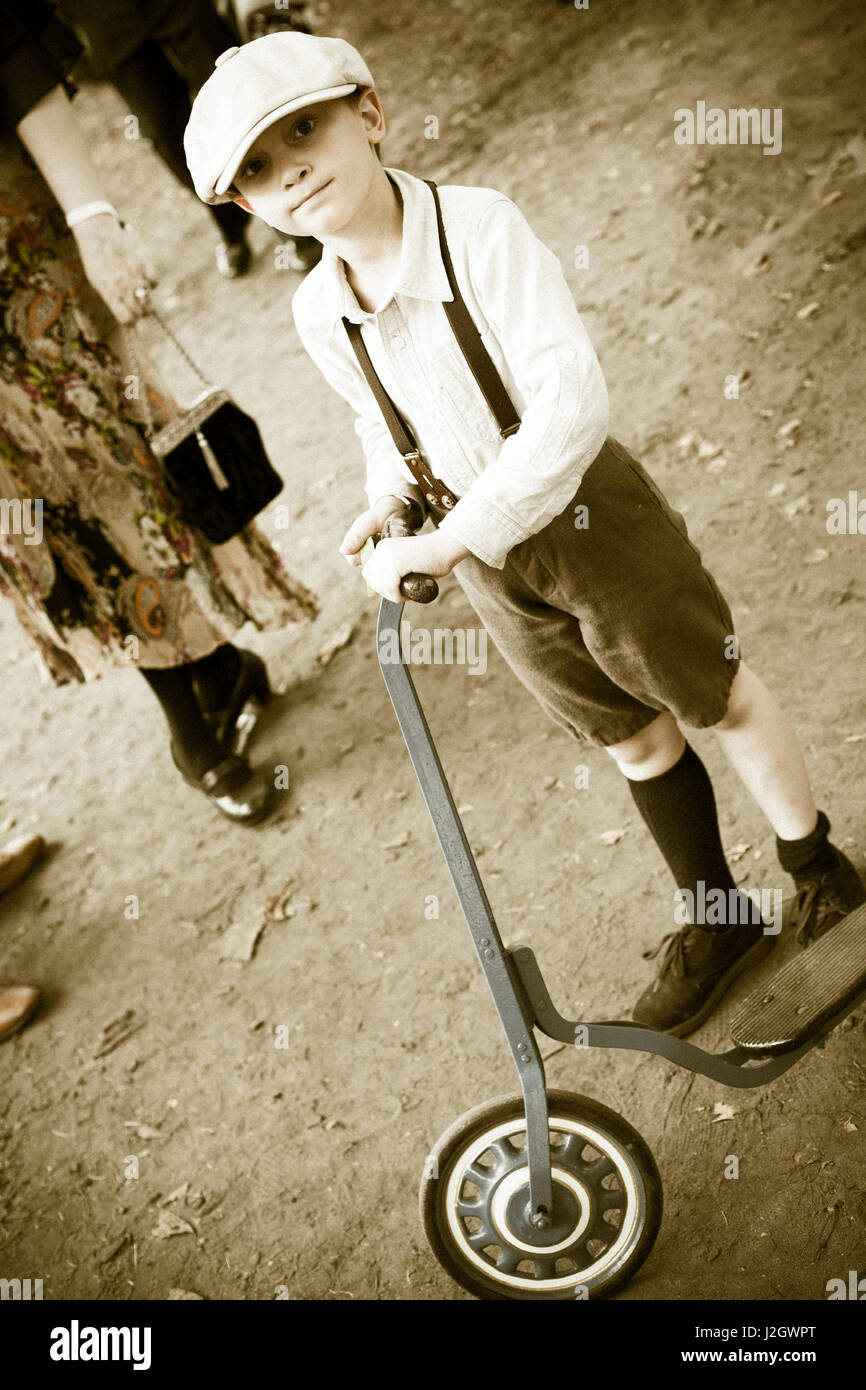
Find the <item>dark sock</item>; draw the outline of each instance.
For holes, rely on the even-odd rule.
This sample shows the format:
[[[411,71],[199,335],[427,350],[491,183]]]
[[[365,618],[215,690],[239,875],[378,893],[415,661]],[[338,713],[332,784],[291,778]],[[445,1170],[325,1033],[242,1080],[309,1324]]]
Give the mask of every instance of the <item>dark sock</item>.
[[[792,875],[797,886],[810,879],[836,868],[839,862],[837,855],[828,841],[830,826],[829,820],[823,811],[819,811],[817,825],[810,834],[798,840],[786,840],[776,837],[777,854],[781,867]]]
[[[178,760],[187,775],[197,778],[225,759],[226,753],[205,722],[192,685],[192,674],[197,663],[189,663],[177,667],[166,669],[142,669],[141,673],[154,692],[165,714]]]
[[[668,771],[656,777],[639,781],[627,779],[634,801],[671,871],[678,887],[691,893],[694,904],[702,899],[698,884],[703,883],[704,902],[713,889],[724,891],[726,904],[730,903],[729,892],[736,887],[725,858],[719,831],[715,799],[710,779],[703,762],[687,743],[680,760]],[[702,922],[695,924],[709,932],[728,930],[727,913],[723,912],[718,924]]]
[[[227,706],[234,689],[240,670],[241,659],[238,649],[228,642],[222,645],[206,657],[187,664],[187,668],[196,682],[201,707],[208,711],[222,710]]]

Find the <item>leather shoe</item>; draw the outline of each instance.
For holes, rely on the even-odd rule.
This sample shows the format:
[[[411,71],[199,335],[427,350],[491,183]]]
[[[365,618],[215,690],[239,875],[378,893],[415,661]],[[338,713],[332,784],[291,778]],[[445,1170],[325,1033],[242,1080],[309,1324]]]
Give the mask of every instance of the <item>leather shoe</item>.
[[[26,876],[44,853],[45,842],[41,834],[20,835],[9,842],[0,854],[0,893],[6,892]]]
[[[257,724],[263,708],[271,699],[273,694],[265,662],[256,654],[244,649],[237,649],[240,665],[234,687],[225,707],[219,710],[208,708],[203,700],[203,693],[196,679],[195,684],[196,694],[205,719],[216,737],[231,754],[243,756]]]
[[[180,764],[174,744],[171,745],[171,754],[176,767],[187,784],[203,792],[222,814],[233,821],[252,825],[266,816],[270,808],[273,785],[269,774],[263,770],[253,770],[245,759],[233,755],[226,758],[196,778],[189,775]]]
[[[0,987],[0,1042],[4,1041],[24,1025],[35,1011],[40,997],[40,991],[32,987],[22,986]]]

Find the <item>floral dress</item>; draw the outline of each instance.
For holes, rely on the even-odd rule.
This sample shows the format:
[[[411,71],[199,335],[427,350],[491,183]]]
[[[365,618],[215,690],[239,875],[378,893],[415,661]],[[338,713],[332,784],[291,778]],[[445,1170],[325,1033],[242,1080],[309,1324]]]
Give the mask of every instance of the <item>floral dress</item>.
[[[203,657],[225,642],[247,619],[266,629],[317,615],[316,597],[287,571],[263,535],[252,524],[225,544],[215,546],[181,516],[143,433],[144,409],[127,388],[132,367],[122,359],[120,328],[85,279],[75,243],[56,200],[14,133],[0,134],[0,592],[10,598],[20,622],[55,682],[90,679],[112,662],[162,669]],[[151,410],[158,426],[175,411],[174,403],[146,367]]]

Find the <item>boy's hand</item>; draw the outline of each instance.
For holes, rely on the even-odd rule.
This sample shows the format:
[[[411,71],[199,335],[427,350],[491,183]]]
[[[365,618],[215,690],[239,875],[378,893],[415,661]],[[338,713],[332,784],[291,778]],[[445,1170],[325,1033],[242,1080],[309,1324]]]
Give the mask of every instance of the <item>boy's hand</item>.
[[[469,549],[457,542],[435,532],[429,535],[404,538],[388,538],[380,541],[361,572],[367,583],[376,592],[393,602],[402,603],[405,597],[400,593],[400,581],[407,573],[420,573],[437,578],[447,575],[456,564],[470,554]]]
[[[381,532],[388,518],[392,515],[405,509],[406,504],[402,499],[390,494],[378,499],[373,506],[359,515],[347,532],[340,546],[340,550],[351,565],[358,566],[362,564],[360,551],[367,539]]]

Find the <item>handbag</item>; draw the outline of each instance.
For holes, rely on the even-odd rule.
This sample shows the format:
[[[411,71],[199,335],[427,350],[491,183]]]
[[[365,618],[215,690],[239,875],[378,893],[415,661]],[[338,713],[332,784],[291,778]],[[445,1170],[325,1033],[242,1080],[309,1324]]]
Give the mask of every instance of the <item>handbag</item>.
[[[441,257],[453,296],[453,301],[443,301],[443,307],[460,348],[495,418],[503,439],[519,430],[521,421],[468,309],[456,281],[446,237],[437,187],[433,181],[425,180],[433,195],[436,212]],[[373,393],[392,438],[428,503],[450,510],[460,498],[435,476],[421,453],[409,427],[385,390],[374,368],[361,334],[361,327],[344,316],[342,321],[360,366]]]
[[[270,463],[256,421],[237,406],[227,391],[212,386],[155,310],[149,312],[205,388],[196,399],[161,428],[156,429],[146,389],[142,390],[149,448],[162,462],[165,479],[185,520],[214,544],[224,543],[245,527],[283,489],[283,480]],[[127,330],[128,351],[139,380],[143,381],[135,349],[133,333]]]

